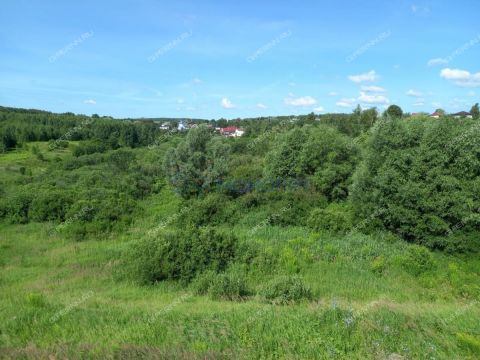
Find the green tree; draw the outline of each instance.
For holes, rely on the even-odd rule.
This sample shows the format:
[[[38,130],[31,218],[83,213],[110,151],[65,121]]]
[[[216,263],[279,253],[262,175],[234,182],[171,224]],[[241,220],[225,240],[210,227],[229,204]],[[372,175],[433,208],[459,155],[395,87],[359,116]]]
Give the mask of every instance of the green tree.
[[[471,115],[472,115],[473,119],[478,120],[480,117],[480,113],[479,104],[477,103],[474,105],[473,105],[470,111]]]
[[[397,105],[390,105],[386,111],[387,116],[391,118],[401,118],[403,115],[403,110]]]
[[[165,156],[164,169],[168,180],[184,198],[189,198],[210,191],[218,184],[222,182],[223,178],[227,171],[228,165],[228,156],[230,152],[230,147],[223,138],[213,137],[211,132],[206,126],[200,126],[189,131],[185,140],[178,145],[175,149],[170,149]]]
[[[288,178],[307,179],[313,183],[317,190],[331,200],[344,199],[348,193],[348,185],[356,163],[358,150],[349,138],[341,134],[332,127],[323,125],[318,127],[308,127],[292,129],[276,141],[272,150],[267,154],[265,175],[271,178],[280,178],[284,180]]]
[[[378,117],[378,113],[376,108],[373,108],[362,111],[360,117],[360,122],[362,126],[363,130],[369,129],[369,128],[373,126],[376,121]]]
[[[480,130],[470,123],[456,123],[444,118],[434,122],[415,119],[408,121],[383,121],[375,128],[366,148],[364,159],[356,171],[351,192],[351,199],[355,209],[356,217],[372,223],[377,223],[385,228],[401,235],[404,239],[434,248],[456,250],[475,247],[479,237],[470,234],[476,234],[480,228],[480,198],[478,194],[480,183],[478,179],[480,172]]]

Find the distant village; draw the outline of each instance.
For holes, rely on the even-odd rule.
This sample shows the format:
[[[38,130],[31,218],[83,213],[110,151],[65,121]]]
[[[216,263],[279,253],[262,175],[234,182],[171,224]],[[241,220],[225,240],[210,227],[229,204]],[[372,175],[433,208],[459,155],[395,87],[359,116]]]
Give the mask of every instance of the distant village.
[[[187,131],[190,129],[195,128],[199,126],[199,124],[188,120],[180,120],[179,122],[173,121],[166,121],[160,124],[158,128],[165,131],[180,132]],[[235,126],[217,127],[211,124],[208,124],[207,127],[213,130],[217,133],[223,136],[228,137],[242,137],[245,133],[245,129]],[[450,116],[457,119],[464,118],[471,119],[474,117],[470,112],[464,111],[459,112],[450,114],[446,114],[443,110],[439,109],[432,113],[411,113],[410,116],[416,116],[420,115],[427,116],[438,119],[443,116]],[[289,119],[290,123],[298,120],[298,116],[294,116]],[[320,120],[320,117],[315,117],[315,120]],[[377,116],[381,116],[380,112]]]
[[[213,129],[221,135],[228,137],[240,137],[244,135],[245,131],[244,129],[234,126],[230,126],[222,128],[223,127],[215,127],[209,123],[206,127]],[[163,122],[159,127],[161,130],[170,131],[174,130],[179,131],[186,131],[190,129],[198,127],[199,125],[195,123],[188,123],[181,121],[175,127],[175,123],[169,122]]]

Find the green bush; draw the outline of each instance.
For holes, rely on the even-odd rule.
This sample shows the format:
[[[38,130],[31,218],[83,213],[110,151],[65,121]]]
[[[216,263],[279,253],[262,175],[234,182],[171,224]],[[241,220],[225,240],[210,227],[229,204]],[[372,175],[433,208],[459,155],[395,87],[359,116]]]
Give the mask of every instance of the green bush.
[[[235,300],[242,299],[249,295],[249,292],[246,284],[245,277],[241,274],[237,272],[228,272],[226,273],[218,274],[214,277],[212,282],[208,290],[210,297],[214,299]]]
[[[34,197],[30,207],[29,214],[30,220],[42,222],[45,221],[55,221],[60,222],[66,220],[66,215],[73,202],[73,200],[69,193],[64,191],[54,191],[47,189],[48,190],[39,191]]]
[[[404,255],[402,264],[405,270],[411,274],[417,276],[432,270],[436,269],[436,263],[432,254],[428,249],[422,246],[416,245],[411,245],[408,249],[405,255]]]
[[[375,222],[380,227],[398,234],[406,240],[438,249],[464,250],[469,248],[472,237],[463,235],[478,232],[480,228],[480,179],[480,128],[476,121],[444,118],[433,121],[418,119],[384,121],[377,123],[367,144],[363,161],[357,169],[352,187],[351,198],[354,207],[356,218],[371,222],[373,213]]]
[[[306,225],[307,220],[311,212],[316,206],[318,207],[327,206],[327,199],[320,193],[309,191],[306,189],[296,189],[298,190],[277,191],[273,193],[266,194],[266,198],[270,200],[269,206],[271,215],[269,220],[269,224],[274,225],[286,226],[290,225],[295,226]]]
[[[227,173],[228,158],[230,151],[230,147],[222,138],[214,137],[211,130],[204,126],[200,126],[197,128],[191,129],[184,140],[175,148],[170,148],[165,155],[164,162],[164,171],[170,183],[183,198],[190,198],[212,191],[221,182],[223,177]]]
[[[310,179],[316,190],[332,201],[345,199],[348,194],[348,190],[358,157],[358,150],[356,145],[348,138],[329,126],[322,125],[317,127],[306,126],[293,129],[282,136],[275,142],[271,151],[267,154],[265,172],[266,178],[279,179]]]
[[[277,304],[289,304],[297,302],[303,299],[312,299],[312,294],[310,288],[306,286],[301,278],[297,276],[281,276],[272,280],[263,286],[259,293],[265,299],[270,302]]]
[[[315,209],[311,212],[306,224],[316,231],[328,231],[338,233],[346,232],[352,228],[352,216],[350,208],[347,204],[332,203],[324,209],[320,208]]]
[[[188,207],[188,211],[182,213],[179,219],[180,226],[188,226],[193,227],[209,225],[216,225],[226,223],[232,223],[234,220],[235,205],[227,196],[222,194],[212,193],[203,198],[190,200],[187,206]]]
[[[19,223],[23,224],[29,222],[29,210],[32,202],[33,196],[30,192],[26,191],[27,192],[21,192],[7,198],[3,199],[0,204],[0,215],[6,218],[9,222],[14,223]]]
[[[106,145],[102,142],[98,140],[94,140],[90,141],[86,141],[75,147],[72,152],[73,156],[78,157],[83,155],[87,155],[97,153],[102,153],[106,151],[107,151],[107,149]]]
[[[208,270],[219,272],[225,270],[230,263],[235,259],[237,240],[231,233],[217,231],[211,228],[200,229],[161,233],[158,237],[142,240],[135,244],[131,254],[131,259],[134,269],[135,276],[140,282],[148,284],[170,279],[188,282],[198,274]]]

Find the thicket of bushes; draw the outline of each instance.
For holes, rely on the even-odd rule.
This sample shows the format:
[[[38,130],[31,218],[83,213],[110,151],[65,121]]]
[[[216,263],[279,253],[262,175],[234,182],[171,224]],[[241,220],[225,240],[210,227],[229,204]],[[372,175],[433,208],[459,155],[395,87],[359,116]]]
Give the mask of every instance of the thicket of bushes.
[[[476,235],[480,224],[480,128],[475,121],[445,118],[433,121],[419,117],[405,120],[389,115],[370,129],[371,134],[353,139],[326,125],[310,124],[294,127],[268,139],[269,149],[263,159],[263,165],[256,160],[249,166],[247,159],[256,159],[253,155],[228,154],[231,148],[218,139],[224,148],[223,156],[216,156],[208,150],[208,144],[216,140],[207,128],[192,129],[187,138],[166,158],[165,169],[171,184],[186,198],[192,198],[192,211],[185,223],[198,225],[230,223],[250,209],[258,207],[269,208],[272,215],[269,224],[284,225],[307,225],[317,231],[347,232],[352,230],[365,231],[384,229],[394,232],[407,240],[433,248],[454,251],[470,251],[478,247],[479,239]]]
[[[231,233],[218,231],[211,227],[206,227],[199,229],[190,228],[186,230],[161,232],[158,236],[144,239],[135,244],[131,252],[131,262],[134,266],[134,272],[137,278],[143,283],[149,284],[164,280],[180,280],[184,282],[189,282],[196,276],[209,270],[215,273],[224,271],[235,259],[237,255],[238,240]]]
[[[375,220],[384,228],[398,234],[404,239],[434,248],[455,251],[464,251],[478,246],[478,232],[480,224],[480,128],[476,121],[445,118],[434,121],[417,120],[403,121],[398,120],[381,122],[375,129],[367,144],[363,161],[357,170],[351,198],[357,218]]]
[[[52,232],[58,231],[77,239],[82,239],[91,234],[98,235],[129,224],[140,210],[137,201],[159,191],[163,186],[160,164],[150,163],[145,160],[138,161],[132,150],[120,149],[104,154],[97,153],[75,157],[68,157],[58,165],[54,163],[49,164],[46,171],[35,176],[22,176],[17,184],[9,184],[9,190],[0,198],[0,217],[12,223],[45,222],[52,222]]]

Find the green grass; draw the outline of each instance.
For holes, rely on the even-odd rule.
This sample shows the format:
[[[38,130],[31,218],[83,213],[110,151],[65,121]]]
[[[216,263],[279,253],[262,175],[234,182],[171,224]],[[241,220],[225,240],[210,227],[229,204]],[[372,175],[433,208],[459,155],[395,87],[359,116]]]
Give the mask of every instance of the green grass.
[[[250,227],[237,226],[233,229],[241,240],[259,242],[276,254],[280,265],[276,271],[256,272],[248,275],[249,286],[256,289],[275,276],[283,274],[298,274],[312,290],[313,299],[293,305],[270,305],[255,295],[243,301],[213,301],[207,296],[197,296],[188,288],[173,282],[167,282],[148,287],[118,277],[121,256],[131,244],[178,210],[181,201],[167,188],[141,203],[146,211],[127,231],[81,242],[66,240],[59,233],[48,237],[49,224],[0,225],[0,358],[146,358],[260,358],[383,359],[392,354],[400,354],[406,359],[478,359],[478,340],[480,332],[480,307],[477,301],[480,281],[480,261],[475,258],[434,255],[437,267],[434,272],[413,276],[402,268],[400,260],[409,245],[400,240],[379,234],[371,236],[356,234],[343,237],[311,233],[303,227],[284,228],[267,226],[249,237]],[[387,261],[382,273],[371,271],[371,262],[381,254]]]
[[[313,233],[305,227],[261,226],[253,234],[251,229],[270,215],[263,208],[245,214],[233,228],[223,227],[234,232],[241,241],[254,242],[275,260],[276,265],[270,268],[268,264],[247,274],[247,282],[254,295],[240,301],[214,301],[208,296],[196,296],[192,289],[173,282],[165,282],[152,286],[140,286],[124,275],[122,259],[132,243],[145,237],[177,214],[183,201],[166,186],[158,193],[138,203],[144,210],[126,230],[79,242],[64,238],[61,232],[49,233],[53,223],[31,223],[23,225],[0,224],[0,358],[186,358],[260,358],[383,359],[392,354],[400,354],[406,359],[477,359],[480,330],[480,261],[477,257],[434,254],[436,269],[416,276],[411,275],[403,265],[405,255],[410,246],[401,240],[384,234],[363,235],[355,233],[345,236]],[[13,187],[24,175],[19,172],[22,165],[35,176],[54,164],[55,157],[67,157],[71,149],[47,151],[48,143],[36,143],[46,160],[40,160],[27,148],[0,154],[0,182]],[[256,295],[267,281],[283,275],[300,276],[312,292],[312,298],[293,305],[271,305]],[[137,149],[137,157],[156,159],[158,153]],[[79,170],[87,175],[103,169],[101,164]]]

